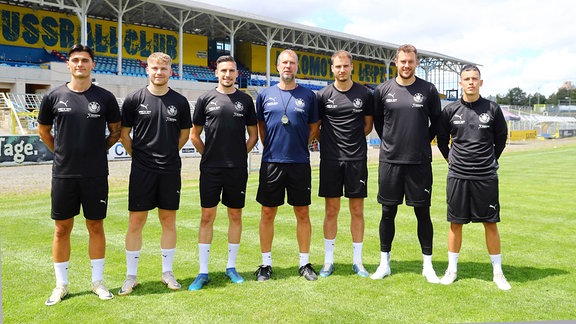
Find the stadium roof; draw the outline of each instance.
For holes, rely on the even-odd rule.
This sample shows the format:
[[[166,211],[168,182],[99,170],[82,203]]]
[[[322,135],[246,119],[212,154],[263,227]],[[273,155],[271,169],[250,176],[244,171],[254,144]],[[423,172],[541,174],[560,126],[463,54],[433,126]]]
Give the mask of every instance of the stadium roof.
[[[384,63],[388,66],[392,62],[398,45],[339,32],[289,22],[189,0],[0,0],[0,2],[9,4],[75,14],[82,20],[85,16],[115,21],[121,19],[122,23],[126,23],[206,36],[213,39],[229,39],[233,50],[234,40],[248,41],[252,43],[309,51],[331,55],[335,50],[344,49],[352,53],[355,57],[374,62]],[[461,66],[471,62],[434,52],[419,49],[420,63],[424,68],[435,68],[458,73]]]

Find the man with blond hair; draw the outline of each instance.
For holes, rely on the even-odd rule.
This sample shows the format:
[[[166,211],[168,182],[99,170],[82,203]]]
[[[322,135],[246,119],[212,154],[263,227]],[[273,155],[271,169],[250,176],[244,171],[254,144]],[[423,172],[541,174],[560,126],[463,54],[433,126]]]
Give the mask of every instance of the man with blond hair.
[[[176,248],[176,212],[179,208],[181,184],[181,159],[178,152],[187,141],[190,133],[191,123],[190,107],[187,99],[169,87],[168,82],[172,72],[170,56],[164,53],[157,52],[148,56],[146,71],[149,78],[149,85],[127,96],[122,106],[122,119],[121,140],[127,152],[132,158],[129,186],[129,223],[126,238],[126,253],[127,277],[118,295],[129,295],[137,285],[137,271],[142,245],[142,231],[148,216],[148,211],[157,208],[162,231],[160,244],[162,259],[162,281],[169,289],[176,290],[182,288],[173,275],[172,267]]]
[[[262,263],[256,272],[256,280],[261,281],[269,280],[272,274],[272,243],[274,235],[274,222],[279,206],[283,205],[286,195],[288,204],[292,206],[297,223],[296,232],[299,250],[299,274],[310,281],[317,280],[317,274],[309,260],[309,254],[312,230],[309,214],[309,206],[311,202],[311,174],[309,144],[317,132],[318,111],[316,97],[311,90],[297,84],[296,79],[298,68],[298,55],[292,50],[284,50],[279,54],[276,66],[281,79],[278,84],[267,88],[259,93],[256,102],[259,135],[264,147],[260,169],[258,190],[256,200],[262,205],[260,225],[260,242],[262,257]]]

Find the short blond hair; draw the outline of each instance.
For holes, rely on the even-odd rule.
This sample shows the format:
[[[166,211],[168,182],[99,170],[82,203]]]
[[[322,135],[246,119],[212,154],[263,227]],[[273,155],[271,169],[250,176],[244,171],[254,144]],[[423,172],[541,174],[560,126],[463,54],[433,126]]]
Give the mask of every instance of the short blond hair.
[[[296,61],[297,63],[298,61],[298,54],[294,51],[290,49],[285,49],[278,55],[277,60],[277,65],[279,65],[280,64],[281,56],[285,55],[284,54],[292,56]]]
[[[172,60],[170,56],[169,55],[162,52],[154,52],[148,57],[147,61],[148,65],[151,61],[159,62],[158,63],[170,65],[172,64]]]

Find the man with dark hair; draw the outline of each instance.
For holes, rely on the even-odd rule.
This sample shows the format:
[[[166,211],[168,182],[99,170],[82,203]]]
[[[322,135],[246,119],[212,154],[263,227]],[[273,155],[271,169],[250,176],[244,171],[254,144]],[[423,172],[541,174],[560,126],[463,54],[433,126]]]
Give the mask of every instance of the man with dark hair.
[[[416,77],[415,72],[418,65],[417,51],[414,46],[407,44],[399,47],[396,54],[395,61],[398,76],[379,85],[374,92],[374,121],[376,129],[381,138],[379,170],[379,186],[378,201],[382,206],[382,217],[380,225],[381,261],[371,279],[381,279],[391,274],[390,263],[390,253],[395,232],[395,221],[398,205],[402,204],[405,195],[407,205],[413,206],[418,225],[418,236],[423,256],[423,275],[431,284],[440,282],[432,266],[433,228],[430,215],[430,205],[432,186],[432,171],[431,167],[432,155],[430,143],[436,134],[437,121],[441,112],[440,98],[436,87],[431,83]]]
[[[501,244],[497,224],[500,220],[499,188],[497,171],[499,167],[498,160],[505,147],[508,133],[506,121],[500,108],[496,103],[480,97],[480,88],[483,84],[480,71],[476,65],[467,65],[462,68],[460,85],[464,91],[461,99],[446,106],[442,112],[438,130],[438,148],[448,163],[448,171],[446,192],[447,196],[447,219],[450,223],[448,238],[448,268],[439,283],[449,285],[457,279],[457,264],[462,241],[462,225],[472,222],[480,222],[484,224],[486,244],[493,267],[493,280],[499,289],[508,290],[512,288],[504,276],[501,265]]]
[[[126,238],[126,251],[127,277],[119,291],[119,295],[129,295],[137,285],[137,272],[142,244],[142,231],[147,219],[149,210],[157,208],[162,231],[160,243],[162,260],[162,271],[161,280],[170,290],[177,290],[181,288],[172,271],[176,247],[176,213],[179,208],[181,184],[181,159],[178,152],[188,140],[191,126],[190,106],[186,98],[169,87],[168,83],[172,72],[170,55],[156,51],[148,57],[146,70],[149,78],[149,84],[127,96],[122,107],[122,120],[121,139],[126,151],[132,158],[129,186],[129,222]]]
[[[202,156],[200,164],[200,196],[202,211],[198,240],[199,262],[200,267],[198,276],[190,286],[188,290],[199,290],[210,281],[208,274],[208,263],[211,243],[213,238],[213,224],[216,217],[217,207],[221,196],[223,204],[227,207],[229,221],[228,238],[228,261],[225,273],[233,283],[244,283],[244,278],[239,275],[235,265],[240,243],[242,228],[242,209],[245,204],[246,187],[248,176],[247,156],[256,144],[258,137],[256,115],[253,100],[251,96],[235,88],[235,83],[238,76],[237,64],[232,56],[222,56],[217,59],[215,73],[218,79],[218,86],[199,97],[196,102],[193,119],[193,127],[191,133],[191,142]],[[200,137],[203,130],[205,135],[205,141]]]
[[[53,256],[56,279],[56,287],[45,304],[49,306],[59,303],[68,293],[68,269],[71,249],[70,238],[74,223],[74,217],[79,214],[81,205],[89,235],[89,253],[92,269],[92,291],[103,300],[114,298],[103,283],[103,273],[106,243],[103,221],[107,214],[108,192],[108,173],[107,150],[116,143],[120,136],[120,112],[115,96],[106,90],[91,83],[91,71],[95,66],[93,49],[81,44],[76,44],[69,50],[67,66],[71,74],[71,81],[50,91],[43,97],[38,118],[38,129],[40,138],[54,154],[51,193],[52,207],[51,216],[55,223],[53,246]],[[50,133],[54,124],[55,133]],[[107,126],[109,134],[104,133]]]
[[[352,56],[348,51],[340,50],[333,54],[331,67],[335,78],[334,83],[322,89],[317,93],[320,121],[320,173],[319,196],[325,197],[324,240],[325,250],[325,258],[324,265],[320,272],[320,277],[328,277],[334,270],[334,252],[337,230],[337,223],[341,199],[343,195],[349,199],[350,223],[350,229],[352,237],[353,258],[352,270],[361,277],[367,277],[369,274],[362,264],[362,252],[364,232],[364,199],[367,195],[367,182],[368,178],[367,163],[367,149],[366,136],[371,132],[373,125],[373,111],[372,94],[369,89],[353,81],[351,74],[353,70]]]

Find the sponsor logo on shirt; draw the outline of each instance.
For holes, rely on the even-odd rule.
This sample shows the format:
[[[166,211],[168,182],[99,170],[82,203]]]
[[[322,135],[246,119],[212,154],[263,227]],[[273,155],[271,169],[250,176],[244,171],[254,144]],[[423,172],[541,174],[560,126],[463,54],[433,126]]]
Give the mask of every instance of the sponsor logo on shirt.
[[[97,118],[101,117],[101,115],[97,113],[99,113],[101,109],[101,108],[100,104],[97,102],[90,102],[88,105],[89,114],[88,112],[87,117],[88,118]]]
[[[208,104],[207,111],[210,112],[215,111],[220,109],[221,108],[217,103],[216,101],[212,101]]]
[[[57,104],[54,106],[63,105],[65,106],[63,107],[55,107],[59,113],[66,112],[72,111],[70,110],[72,109],[67,106],[68,100],[66,101],[59,100]]]
[[[466,123],[464,119],[463,121],[462,114],[458,115],[459,114],[453,114],[455,115],[453,116],[458,118],[458,120],[452,120],[452,123],[455,125],[459,125],[464,124]]]
[[[138,108],[138,114],[141,115],[150,115],[151,113],[152,112],[148,109],[148,105],[140,104]]]
[[[275,97],[270,97],[268,98],[267,98],[264,104],[264,106],[275,106],[279,104]]]
[[[395,97],[395,93],[388,93],[387,92],[386,97],[392,97],[390,98],[386,98],[385,101],[385,102],[389,103],[390,102],[395,102],[398,100]]]
[[[339,106],[335,104],[335,99],[327,99],[327,103],[325,104],[326,108],[333,109],[333,108],[337,108]]]

